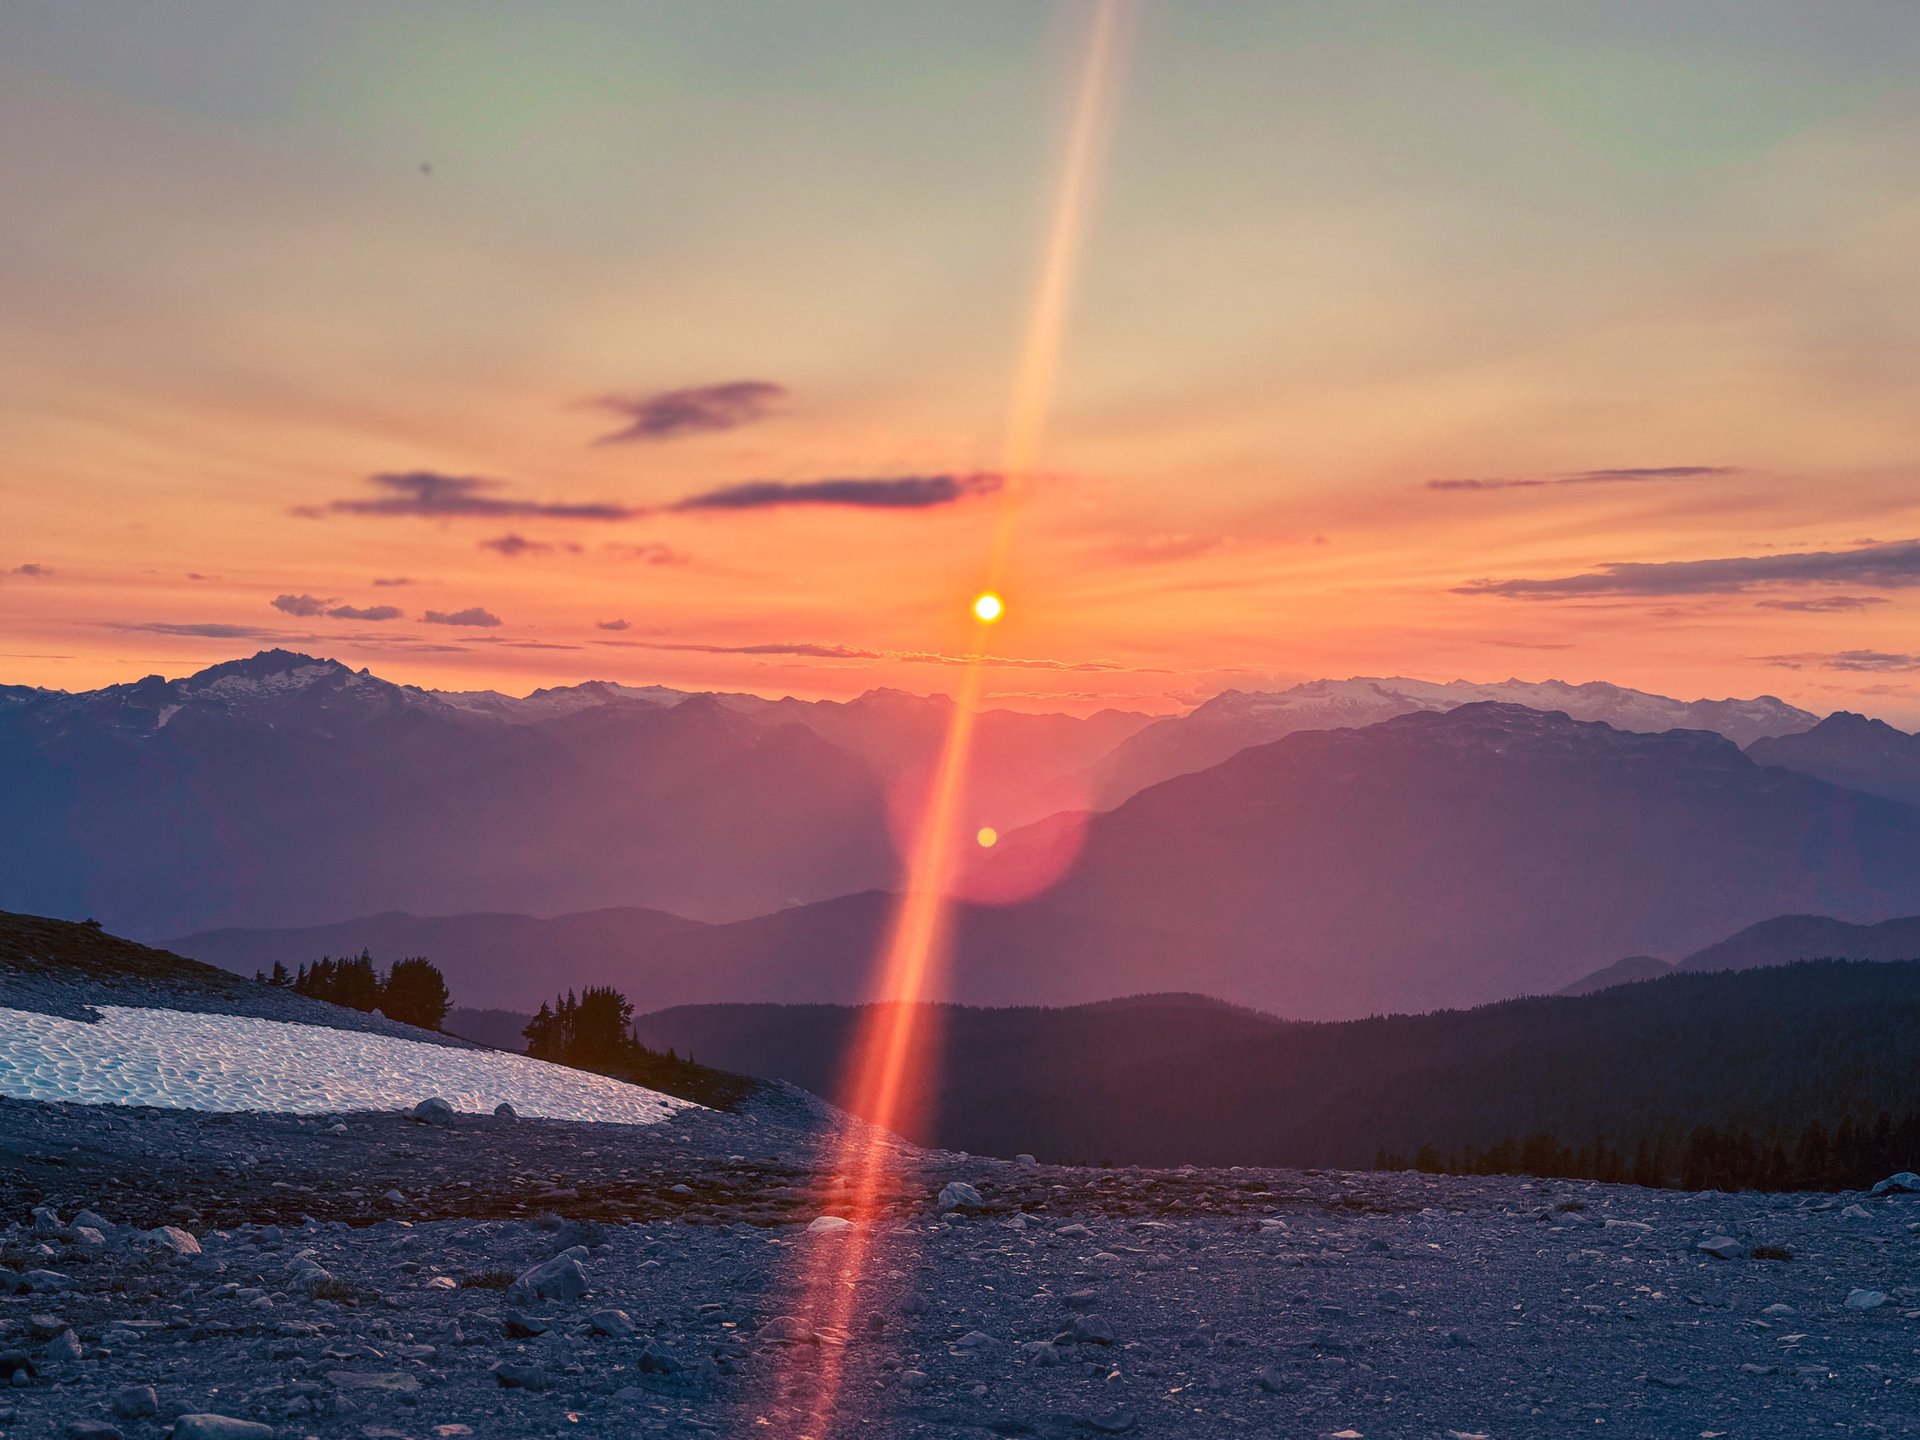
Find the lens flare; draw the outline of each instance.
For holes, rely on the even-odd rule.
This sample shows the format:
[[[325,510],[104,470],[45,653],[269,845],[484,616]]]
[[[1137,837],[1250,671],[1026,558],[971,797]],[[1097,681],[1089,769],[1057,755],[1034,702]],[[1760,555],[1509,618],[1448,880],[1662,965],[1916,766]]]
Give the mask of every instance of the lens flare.
[[[986,592],[979,595],[973,602],[972,611],[976,619],[984,624],[991,624],[1000,619],[1004,611],[1003,602],[996,593]]]

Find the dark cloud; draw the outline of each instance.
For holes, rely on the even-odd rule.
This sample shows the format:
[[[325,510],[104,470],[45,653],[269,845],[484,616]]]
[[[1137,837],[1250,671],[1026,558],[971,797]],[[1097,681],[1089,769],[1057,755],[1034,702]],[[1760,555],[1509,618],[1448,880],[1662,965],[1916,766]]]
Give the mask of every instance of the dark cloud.
[[[422,618],[427,623],[457,626],[494,627],[503,624],[501,619],[479,605],[452,612],[426,611]]]
[[[1757,587],[1844,584],[1896,589],[1920,585],[1920,539],[1863,545],[1851,550],[1792,553],[1764,556],[1665,562],[1614,562],[1590,573],[1559,577],[1473,581],[1455,588],[1455,593],[1549,600],[1603,596],[1661,596],[1741,593]]]
[[[429,471],[373,474],[368,483],[380,493],[368,497],[336,499],[322,505],[296,507],[293,513],[308,518],[321,518],[332,513],[389,517],[464,518],[538,518],[609,521],[625,520],[647,512],[640,508],[608,502],[578,503],[548,502],[511,498],[488,493],[499,488],[502,482],[478,477],[445,475]]]
[[[53,568],[39,563],[30,562],[16,565],[9,573],[13,575],[28,578],[49,578],[56,573]]]
[[[302,618],[316,618],[323,617],[361,621],[384,621],[400,618],[402,612],[398,607],[388,606],[358,607],[338,603],[332,598],[323,599],[307,594],[282,594],[271,601],[272,607],[291,616]]]
[[[407,586],[414,582],[408,577],[376,577],[371,583],[378,588],[390,588]]]
[[[595,445],[664,441],[697,434],[728,431],[765,419],[788,394],[784,387],[767,381],[747,380],[633,396],[608,395],[589,402],[592,406],[621,416],[627,423],[620,429],[597,438]]]
[[[1757,607],[1779,610],[1812,613],[1831,613],[1855,611],[1871,606],[1889,603],[1884,597],[1868,596],[1837,595],[1796,599],[1763,599],[1756,602]]]
[[[1806,653],[1758,657],[1770,664],[1790,669],[1816,668],[1853,673],[1879,673],[1920,671],[1920,655],[1859,649],[1830,653]]]
[[[936,652],[881,650],[818,642],[767,642],[735,645],[707,643],[637,640],[601,640],[598,644],[664,651],[747,656],[781,656],[802,658],[944,665],[978,664],[992,668],[1013,668],[1081,672],[1173,673],[1102,660],[1073,662],[1041,659],[940,654]]]
[[[1439,478],[1425,481],[1425,489],[1447,492],[1469,492],[1628,483],[1645,483],[1713,478],[1738,473],[1738,467],[1689,465],[1657,467],[1622,467],[1590,470],[1548,477],[1522,478],[1486,477]]]
[[[834,478],[800,481],[748,481],[689,496],[662,508],[672,511],[734,511],[799,506],[831,506],[886,509],[920,509],[947,505],[970,497],[995,493],[1003,487],[1003,477],[992,472],[867,478]]]
[[[630,628],[630,622],[622,618],[595,623],[597,628],[603,631],[619,632]]]
[[[357,607],[349,605],[340,605],[328,609],[325,613],[332,618],[371,622],[386,621],[401,618],[403,612],[399,607],[384,605],[365,607]]]

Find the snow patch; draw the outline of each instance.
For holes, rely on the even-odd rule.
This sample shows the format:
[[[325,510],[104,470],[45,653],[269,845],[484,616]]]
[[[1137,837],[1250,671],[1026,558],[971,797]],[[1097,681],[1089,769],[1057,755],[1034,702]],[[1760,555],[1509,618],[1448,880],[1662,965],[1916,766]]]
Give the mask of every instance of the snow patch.
[[[694,1105],[658,1092],[526,1057],[491,1051],[468,1050],[374,1034],[244,1016],[100,1005],[101,1020],[91,1023],[0,1007],[0,1095],[24,1100],[134,1105],[200,1110],[311,1113],[409,1109],[425,1097],[440,1096],[461,1112],[489,1114],[504,1101],[522,1116],[632,1124],[652,1124]]]

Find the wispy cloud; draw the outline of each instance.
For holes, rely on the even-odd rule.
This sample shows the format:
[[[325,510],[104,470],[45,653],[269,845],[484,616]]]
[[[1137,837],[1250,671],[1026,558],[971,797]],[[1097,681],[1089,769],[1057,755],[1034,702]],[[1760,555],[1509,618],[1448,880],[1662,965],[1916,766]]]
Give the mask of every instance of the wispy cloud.
[[[644,542],[635,544],[610,544],[605,547],[609,553],[626,560],[651,566],[672,567],[690,564],[693,556],[661,542]]]
[[[1856,611],[1872,606],[1889,603],[1885,597],[1869,596],[1838,595],[1800,598],[1772,598],[1755,601],[1757,607],[1785,611],[1812,613],[1836,613]]]
[[[427,610],[421,618],[427,623],[441,625],[477,627],[495,627],[504,623],[499,617],[482,607],[475,606],[451,612]]]
[[[464,518],[538,518],[599,521],[626,520],[647,512],[643,508],[610,502],[551,502],[509,497],[491,493],[501,488],[502,482],[481,477],[445,475],[431,470],[375,474],[367,481],[378,493],[371,496],[336,499],[317,506],[295,506],[293,513],[309,519],[339,514],[387,517]]]
[[[51,578],[56,572],[52,567],[35,562],[27,562],[15,566],[7,573],[24,578]]]
[[[1844,584],[1896,589],[1920,586],[1920,539],[1869,544],[1845,551],[1818,551],[1762,556],[1663,562],[1614,562],[1593,572],[1552,578],[1482,579],[1456,587],[1454,593],[1548,600],[1605,596],[1661,596],[1742,593],[1757,587]]]
[[[738,511],[800,506],[828,506],[883,509],[924,509],[951,504],[971,497],[991,494],[1001,490],[1005,478],[992,472],[860,478],[832,478],[798,481],[747,481],[696,494],[661,507],[672,512],[709,511]]]
[[[1545,477],[1464,477],[1431,479],[1423,483],[1426,489],[1445,492],[1469,492],[1578,486],[1684,481],[1714,478],[1739,473],[1738,467],[1685,465],[1654,467],[1620,467],[1590,470]]]
[[[596,622],[596,628],[605,631],[613,632],[624,631],[631,628],[630,622],[623,618]]]
[[[300,618],[317,618],[322,617],[361,621],[386,621],[400,618],[403,612],[396,606],[359,607],[338,603],[332,598],[324,599],[306,594],[282,594],[271,602],[272,607],[288,615]]]
[[[1174,673],[1105,660],[1072,661],[980,655],[974,656],[930,652],[875,649],[820,642],[764,642],[745,644],[725,644],[642,640],[600,640],[597,644],[673,652],[762,657],[791,657],[832,660],[865,661],[956,666],[974,664],[990,667],[1097,673]]]
[[[1882,673],[1920,671],[1920,655],[1879,651],[1870,649],[1858,649],[1829,653],[1805,653],[1757,657],[1769,664],[1790,669],[1814,668],[1855,673]]]
[[[729,431],[766,418],[789,394],[783,386],[767,381],[747,380],[637,395],[609,395],[587,402],[595,408],[617,414],[626,422],[621,428],[595,439],[597,445],[668,441],[692,435]]]
[[[516,533],[509,533],[479,542],[479,548],[492,551],[508,558],[517,558],[524,555],[547,553],[558,550],[576,554],[581,553],[581,546],[571,542],[551,542],[532,540]]]
[[[391,588],[408,586],[414,583],[409,577],[376,577],[371,583],[378,588]]]
[[[266,628],[246,625],[209,622],[202,623],[150,622],[120,622],[110,624],[110,628],[122,631],[184,637],[237,640],[281,640],[287,638],[284,633]]]

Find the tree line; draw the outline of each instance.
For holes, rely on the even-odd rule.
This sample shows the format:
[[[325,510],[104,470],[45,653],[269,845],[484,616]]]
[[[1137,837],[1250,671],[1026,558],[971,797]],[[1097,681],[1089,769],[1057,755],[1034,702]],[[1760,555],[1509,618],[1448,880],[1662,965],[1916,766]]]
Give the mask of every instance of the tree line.
[[[1567,1146],[1550,1133],[1538,1132],[1516,1141],[1510,1138],[1484,1149],[1468,1146],[1444,1152],[1429,1142],[1408,1158],[1381,1150],[1374,1168],[1466,1175],[1524,1175],[1633,1184],[1652,1188],[1776,1191],[1861,1189],[1910,1166],[1920,1153],[1920,1108],[1897,1116],[1884,1110],[1869,1122],[1845,1117],[1835,1126],[1813,1119],[1795,1133],[1702,1125],[1687,1129],[1668,1127],[1617,1146],[1601,1136],[1578,1146]]]

